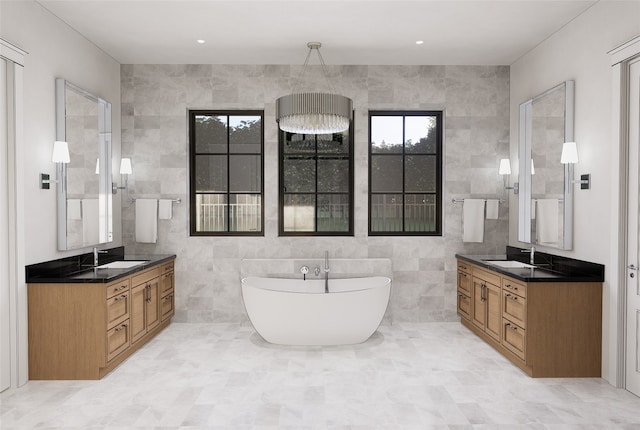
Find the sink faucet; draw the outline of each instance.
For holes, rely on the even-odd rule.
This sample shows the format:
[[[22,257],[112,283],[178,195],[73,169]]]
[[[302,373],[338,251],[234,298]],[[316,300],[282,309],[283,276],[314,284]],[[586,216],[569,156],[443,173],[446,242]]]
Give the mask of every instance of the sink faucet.
[[[329,262],[328,251],[325,251],[324,256],[324,262],[325,282],[325,293],[329,292],[328,282],[329,278],[329,274],[330,270],[328,260]]]
[[[109,252],[105,250],[98,250],[95,246],[93,249],[94,265],[96,268],[99,264],[99,257],[98,257],[100,253],[104,253],[105,254]]]
[[[530,253],[530,264],[533,265],[535,264],[535,247],[533,246],[532,245],[531,249],[525,250],[521,250],[521,252],[526,253]]]

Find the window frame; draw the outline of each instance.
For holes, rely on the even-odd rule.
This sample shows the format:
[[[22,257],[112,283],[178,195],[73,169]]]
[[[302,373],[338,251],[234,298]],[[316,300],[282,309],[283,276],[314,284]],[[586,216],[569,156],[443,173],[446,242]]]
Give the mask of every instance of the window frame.
[[[189,164],[189,236],[244,236],[255,237],[264,236],[265,224],[264,215],[265,211],[264,190],[264,122],[265,118],[264,110],[232,110],[225,109],[221,110],[209,109],[188,109]],[[260,196],[260,231],[230,231],[229,204],[231,196],[245,193],[230,192],[230,157],[233,153],[229,153],[229,126],[227,130],[227,153],[215,153],[215,155],[227,155],[227,193],[216,193],[227,195],[227,227],[226,231],[196,231],[196,196],[201,193],[196,192],[196,160],[198,155],[205,155],[214,153],[198,153],[196,149],[195,128],[195,118],[200,115],[217,116],[259,116],[261,121],[260,154],[252,153],[240,153],[238,154],[260,155],[261,180],[260,193],[249,193]]]
[[[318,187],[318,174],[317,167],[318,157],[317,144],[314,158],[316,162],[315,192],[311,193],[285,193],[284,188],[284,156],[285,158],[284,148],[286,132],[278,129],[278,235],[283,237],[326,236],[354,236],[354,145],[354,121],[352,118],[348,131],[348,139],[349,149],[347,153],[349,158],[349,185],[348,189],[349,205],[348,203],[349,212],[348,231],[317,231],[318,210],[317,203],[317,197],[320,195],[344,194],[346,193],[320,193],[317,191]],[[316,196],[315,217],[315,231],[284,231],[284,199],[287,194],[304,194]]]
[[[444,174],[443,169],[444,111],[438,110],[401,111],[397,110],[369,110],[368,115],[369,136],[368,147],[368,236],[443,236],[443,180]],[[401,194],[403,198],[402,213],[402,231],[372,231],[372,195],[391,194],[387,192],[372,192],[372,156],[386,156],[387,154],[377,154],[372,152],[372,118],[376,116],[390,116],[403,118],[403,139],[402,152],[387,155],[394,156],[402,155],[402,191],[393,194]],[[408,155],[421,155],[406,152],[405,143],[405,118],[412,116],[434,116],[436,120],[436,189],[435,193],[415,192],[407,192],[405,179],[406,159]],[[406,231],[405,206],[404,202],[407,195],[418,195],[420,194],[434,194],[436,207],[436,226],[435,231],[422,232],[418,231]]]

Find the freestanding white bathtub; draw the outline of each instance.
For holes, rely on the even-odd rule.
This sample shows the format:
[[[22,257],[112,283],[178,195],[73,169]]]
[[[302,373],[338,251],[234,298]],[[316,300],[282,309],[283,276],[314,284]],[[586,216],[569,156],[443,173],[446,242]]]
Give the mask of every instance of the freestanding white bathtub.
[[[294,279],[247,277],[242,280],[242,295],[249,318],[255,329],[267,342],[284,345],[342,345],[362,343],[372,335],[381,323],[390,299],[391,283],[390,278],[384,277],[329,279],[329,293],[324,293],[325,283],[324,279]]]

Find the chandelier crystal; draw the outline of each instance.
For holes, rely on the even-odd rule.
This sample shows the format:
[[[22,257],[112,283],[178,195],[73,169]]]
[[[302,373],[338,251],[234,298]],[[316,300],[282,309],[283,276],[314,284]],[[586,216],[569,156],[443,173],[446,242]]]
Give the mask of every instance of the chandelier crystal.
[[[296,91],[292,94],[278,98],[276,102],[276,119],[280,129],[287,132],[303,134],[326,134],[342,132],[349,128],[352,115],[353,104],[350,98],[333,93],[305,92]],[[319,51],[321,43],[317,42],[308,42],[309,52],[304,64],[299,83],[301,83],[311,54],[314,50],[318,55],[325,79],[329,84],[326,66]]]

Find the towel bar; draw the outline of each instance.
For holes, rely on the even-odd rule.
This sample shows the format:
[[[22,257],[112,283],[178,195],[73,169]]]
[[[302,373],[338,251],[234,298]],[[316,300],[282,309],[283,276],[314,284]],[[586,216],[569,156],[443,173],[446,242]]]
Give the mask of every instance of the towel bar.
[[[465,199],[463,198],[452,198],[452,203],[463,203]],[[499,203],[505,203],[505,200],[503,199],[499,199]],[[484,200],[495,200],[497,199],[485,198],[481,198]]]
[[[174,203],[180,204],[181,202],[181,198],[171,198],[173,199],[169,199]],[[129,202],[131,203],[135,203],[136,199],[137,198],[130,198]],[[160,199],[162,198],[157,198]]]

